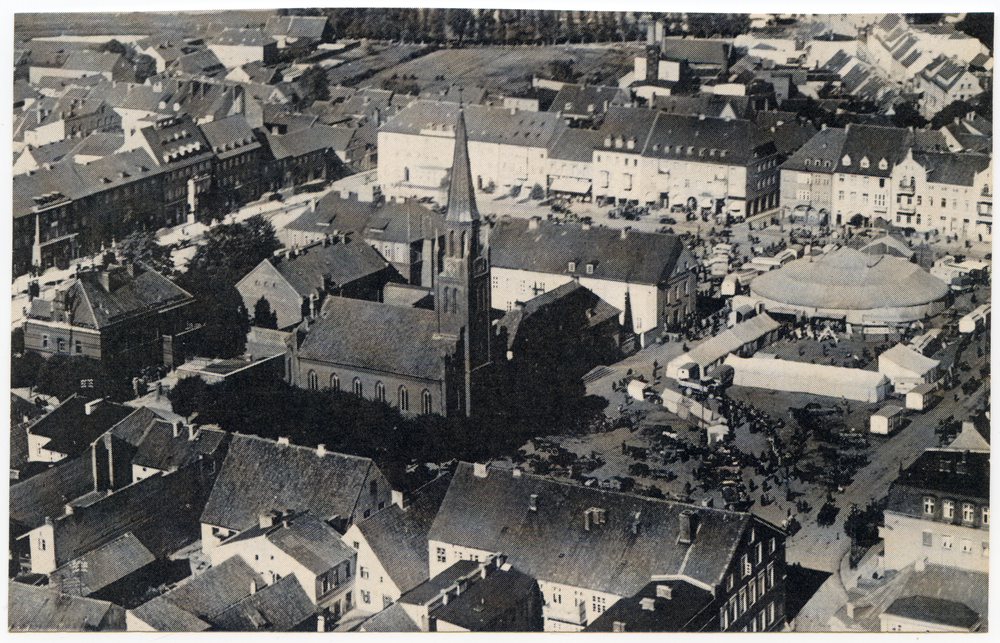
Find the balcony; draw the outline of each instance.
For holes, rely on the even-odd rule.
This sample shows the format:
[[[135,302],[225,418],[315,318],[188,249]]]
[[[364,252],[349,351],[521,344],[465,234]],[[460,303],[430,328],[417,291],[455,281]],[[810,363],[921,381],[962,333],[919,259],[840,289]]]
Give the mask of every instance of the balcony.
[[[915,181],[911,181],[907,182],[901,181],[899,183],[897,192],[900,194],[909,195],[913,195],[915,191]]]
[[[916,206],[913,204],[897,204],[895,210],[897,214],[909,214],[911,215],[916,213]]]

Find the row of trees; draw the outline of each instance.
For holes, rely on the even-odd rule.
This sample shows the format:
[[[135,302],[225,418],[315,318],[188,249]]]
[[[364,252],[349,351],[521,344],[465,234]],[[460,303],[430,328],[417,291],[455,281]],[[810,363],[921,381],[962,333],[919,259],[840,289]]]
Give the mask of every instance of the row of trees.
[[[520,9],[481,10],[434,8],[412,9],[364,8],[338,8],[334,9],[309,9],[288,11],[303,15],[328,15],[335,34],[339,37],[442,43],[452,41],[486,44],[545,44],[641,41],[646,37],[646,21],[662,14],[633,12],[555,11]],[[746,31],[751,23],[747,14],[689,14],[667,22],[667,33],[707,37],[714,35],[733,36]]]

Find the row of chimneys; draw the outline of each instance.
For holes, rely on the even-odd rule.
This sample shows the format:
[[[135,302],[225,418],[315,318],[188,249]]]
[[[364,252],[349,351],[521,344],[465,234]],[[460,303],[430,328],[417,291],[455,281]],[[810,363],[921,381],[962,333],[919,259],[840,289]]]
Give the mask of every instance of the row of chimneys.
[[[541,217],[536,215],[529,218],[528,223],[528,231],[539,229]],[[592,229],[592,221],[588,219],[581,222],[581,230],[588,231]],[[621,229],[620,236],[623,240],[627,238],[632,228],[631,226],[625,226]],[[504,215],[501,219],[501,224],[505,225],[509,224],[511,220],[508,215]]]
[[[640,607],[646,611],[655,611],[655,599],[658,598],[670,601],[673,597],[672,588],[667,585],[657,585],[656,588],[656,598],[650,597],[640,599]]]
[[[450,598],[459,596],[478,580],[484,580],[491,574],[504,568],[507,558],[505,554],[501,553],[490,556],[473,571],[457,579],[449,586],[440,590],[439,595],[441,596],[444,606],[448,604]]]

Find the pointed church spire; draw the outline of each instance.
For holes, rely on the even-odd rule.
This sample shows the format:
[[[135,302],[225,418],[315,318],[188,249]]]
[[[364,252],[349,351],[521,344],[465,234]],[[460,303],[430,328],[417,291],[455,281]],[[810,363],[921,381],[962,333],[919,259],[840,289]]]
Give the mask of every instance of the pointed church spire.
[[[455,131],[455,147],[452,168],[451,184],[449,190],[447,210],[447,220],[466,222],[479,219],[473,187],[467,141],[467,135],[464,114],[464,110],[460,108]]]

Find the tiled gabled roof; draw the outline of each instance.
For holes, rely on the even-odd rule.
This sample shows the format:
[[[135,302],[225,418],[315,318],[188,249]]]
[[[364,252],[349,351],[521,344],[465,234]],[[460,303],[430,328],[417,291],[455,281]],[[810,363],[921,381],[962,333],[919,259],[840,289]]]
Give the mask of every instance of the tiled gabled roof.
[[[139,447],[132,461],[134,465],[165,471],[186,466],[203,456],[215,454],[229,434],[223,431],[203,428],[199,430],[194,440],[190,440],[188,427],[183,426],[177,438],[173,436],[173,424],[163,421],[159,421],[154,423]]]
[[[453,350],[454,340],[434,338],[437,331],[437,315],[433,310],[399,307],[382,303],[329,296],[324,302],[320,318],[310,328],[299,350],[300,359],[367,369],[378,372],[422,378],[431,381],[441,381],[444,377],[444,356]],[[399,328],[406,328],[408,332],[400,333]]]
[[[10,487],[9,496],[9,518],[14,528],[14,535],[18,536],[43,524],[46,517],[56,517],[62,515],[66,504],[94,490],[95,485],[90,457],[79,457],[63,461],[44,471],[24,481]]]
[[[576,262],[578,272],[588,263],[594,264],[593,274],[587,277],[631,283],[657,285],[669,278],[684,250],[683,242],[677,236],[631,231],[623,238],[620,230],[594,226],[589,231],[574,225],[560,225],[545,221],[540,222],[537,229],[529,230],[529,220],[513,219],[501,223],[490,232],[491,262],[496,267],[561,274],[568,274],[568,262]]]
[[[211,623],[214,617],[251,595],[251,582],[259,592],[265,585],[261,575],[254,571],[241,556],[234,556],[213,567],[163,595],[163,599],[199,619]]]
[[[301,250],[296,256],[281,260],[270,260],[277,270],[301,296],[307,296],[325,288],[329,285],[343,286],[364,278],[385,269],[389,264],[380,254],[369,245],[360,240],[332,243],[328,246],[318,244]]]
[[[508,555],[508,563],[536,579],[631,597],[649,582],[652,575],[681,575],[714,588],[721,583],[745,531],[750,525],[778,531],[750,514],[702,508],[563,483],[524,473],[514,477],[510,471],[489,470],[485,478],[475,476],[472,464],[460,463],[430,532],[429,539]],[[696,513],[697,531],[691,544],[680,544],[681,512]],[[592,507],[604,510],[604,522],[585,529],[585,512]],[[534,493],[537,511],[528,508]]]
[[[504,328],[507,332],[507,349],[512,349],[517,338],[518,331],[526,319],[547,307],[559,307],[568,319],[576,319],[585,322],[584,326],[591,328],[620,315],[622,311],[613,306],[577,281],[571,281],[554,289],[534,297],[526,302],[523,308],[516,308],[507,312],[497,325],[497,330]],[[568,332],[576,332],[584,329],[564,328]]]
[[[106,544],[60,567],[50,574],[50,585],[66,588],[66,591],[74,592],[77,587],[83,596],[94,593],[155,561],[155,557],[130,531]]]
[[[277,632],[292,631],[316,615],[316,608],[293,573],[262,589],[244,598],[211,619],[212,624],[220,630],[232,632],[252,632],[256,631]]]
[[[427,538],[428,533],[453,476],[446,474],[415,490],[406,510],[395,504],[390,505],[357,524],[380,563],[401,593],[405,593],[428,579],[429,561]]]
[[[109,52],[85,51],[77,51],[70,54],[62,66],[63,69],[72,70],[81,70],[99,73],[102,72],[111,72],[122,58],[121,54],[117,54]]]
[[[467,105],[464,109],[469,141],[521,146],[547,148],[553,138],[565,124],[555,113],[522,111],[479,105]],[[426,101],[420,100],[411,104],[381,126],[380,132],[387,132],[417,135],[421,134],[446,137],[453,136],[459,108],[458,103]]]
[[[565,84],[559,91],[549,108],[549,112],[562,112],[566,114],[579,114],[586,115],[603,113],[610,105],[622,105],[628,103],[630,99],[627,91],[617,87],[591,86],[575,84]]]
[[[202,516],[201,523],[243,531],[258,523],[258,515],[275,510],[311,511],[318,519],[327,520],[337,516],[347,519],[353,516],[356,503],[375,467],[371,459],[328,452],[321,457],[314,449],[291,445],[284,445],[254,436],[235,434]]]
[[[199,127],[211,147],[219,159],[223,159],[261,147],[253,131],[243,116],[235,115],[226,118],[205,123]]]
[[[37,587],[11,581],[8,585],[8,629],[12,632],[89,632],[105,630],[125,631],[125,614],[122,608],[109,602],[60,593],[55,588]]]
[[[212,626],[197,617],[175,605],[161,596],[159,596],[131,610],[130,613],[157,631],[190,632],[200,632],[208,629]]]
[[[882,613],[920,621],[967,629],[972,628],[980,619],[980,615],[971,609],[963,603],[937,598],[921,596],[911,596],[897,599]]]
[[[318,39],[322,38],[328,20],[326,16],[269,16],[263,29],[265,33],[272,36],[280,35],[298,38],[305,38]]]
[[[51,438],[44,448],[73,457],[83,454],[88,448],[91,442],[115,425],[134,412],[130,407],[109,403],[101,403],[88,414],[85,409],[86,400],[73,395],[29,427],[29,434]]]
[[[227,28],[212,39],[210,45],[233,46],[239,46],[258,47],[276,43],[276,41],[260,29],[246,28]]]

